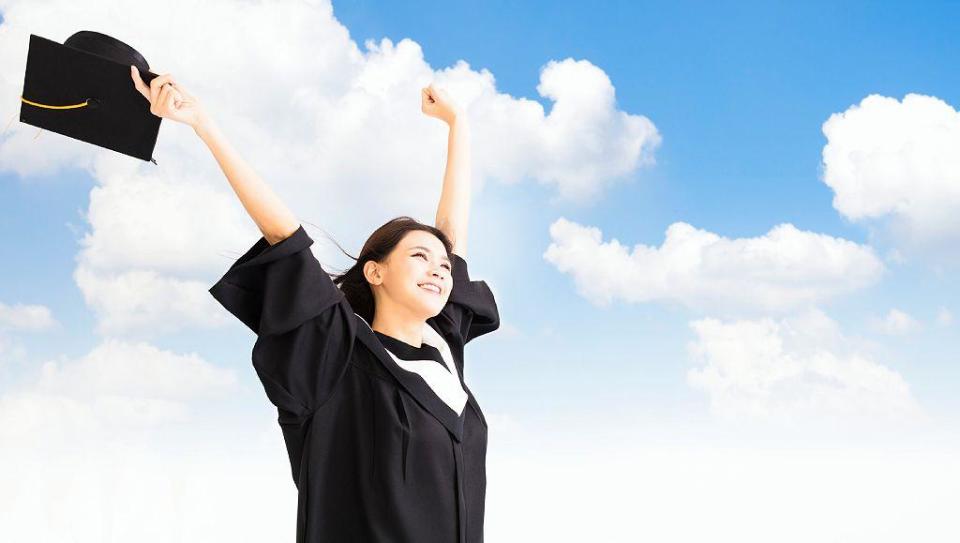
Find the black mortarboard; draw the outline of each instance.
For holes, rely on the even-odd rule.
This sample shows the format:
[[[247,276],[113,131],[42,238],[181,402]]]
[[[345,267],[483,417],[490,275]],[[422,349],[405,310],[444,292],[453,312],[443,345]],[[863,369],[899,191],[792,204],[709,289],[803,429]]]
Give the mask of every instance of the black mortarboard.
[[[94,31],[79,31],[72,35],[62,44],[31,34],[29,44],[20,115],[22,122],[145,160],[156,162],[152,156],[162,118],[150,113],[150,104],[136,88],[132,80],[130,66],[135,65],[147,86],[157,75],[150,72],[148,64],[141,54],[128,45],[112,37]]]

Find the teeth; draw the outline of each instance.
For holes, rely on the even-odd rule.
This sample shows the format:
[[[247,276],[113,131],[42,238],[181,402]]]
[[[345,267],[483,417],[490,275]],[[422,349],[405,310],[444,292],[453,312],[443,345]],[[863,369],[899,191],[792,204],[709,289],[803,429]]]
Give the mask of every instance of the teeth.
[[[427,289],[439,294],[440,293],[440,289],[434,285],[428,284],[419,285],[421,286],[421,288]]]

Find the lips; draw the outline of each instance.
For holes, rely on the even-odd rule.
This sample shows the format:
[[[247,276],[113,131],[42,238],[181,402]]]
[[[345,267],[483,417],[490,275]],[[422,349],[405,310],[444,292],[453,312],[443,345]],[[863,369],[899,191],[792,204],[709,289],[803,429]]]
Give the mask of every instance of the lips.
[[[426,282],[427,283],[422,283],[417,286],[434,294],[438,295],[443,291],[440,287],[434,283]]]

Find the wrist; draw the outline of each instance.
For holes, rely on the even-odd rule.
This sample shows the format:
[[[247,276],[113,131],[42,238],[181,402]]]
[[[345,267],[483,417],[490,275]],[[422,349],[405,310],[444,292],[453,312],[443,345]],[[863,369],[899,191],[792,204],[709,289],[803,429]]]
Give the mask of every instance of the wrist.
[[[200,112],[197,116],[192,126],[195,132],[198,136],[203,137],[215,128],[215,124],[212,118],[204,112]]]
[[[468,119],[465,111],[461,110],[457,110],[451,114],[447,121],[448,124],[451,128],[455,125],[463,125],[467,124]]]

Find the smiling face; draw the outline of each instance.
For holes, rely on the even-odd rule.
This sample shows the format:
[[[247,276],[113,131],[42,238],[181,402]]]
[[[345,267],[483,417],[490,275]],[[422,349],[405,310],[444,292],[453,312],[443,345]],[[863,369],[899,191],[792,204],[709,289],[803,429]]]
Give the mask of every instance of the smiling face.
[[[395,305],[403,306],[412,314],[426,319],[439,313],[447,301],[452,285],[451,264],[443,243],[431,233],[420,230],[409,231],[389,255],[385,263],[367,262],[364,267],[365,274],[374,292],[377,306],[388,310]]]

